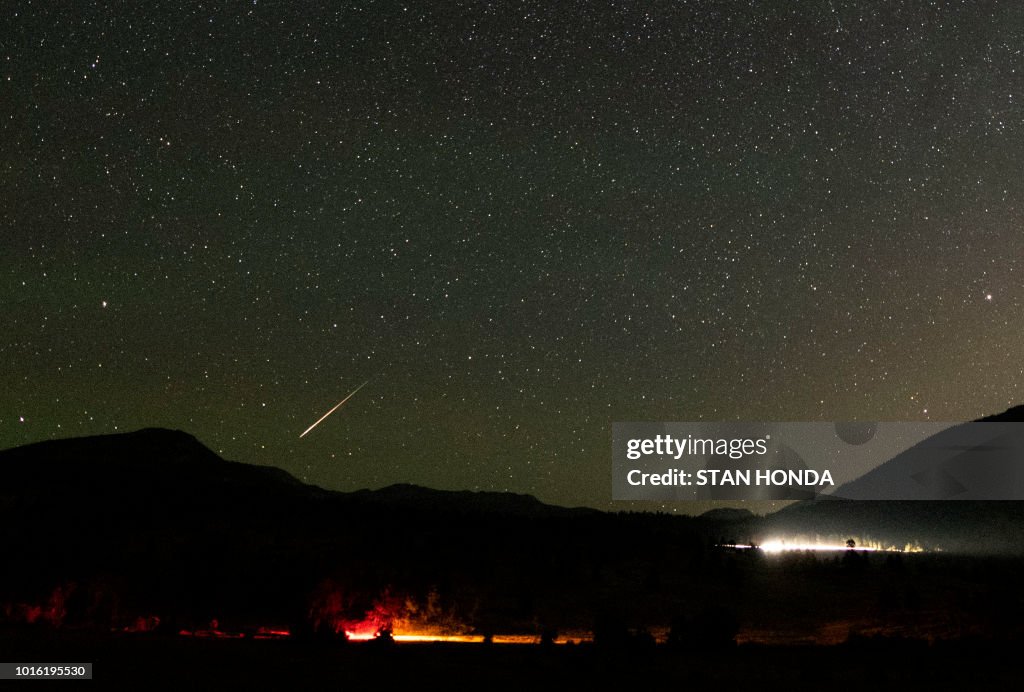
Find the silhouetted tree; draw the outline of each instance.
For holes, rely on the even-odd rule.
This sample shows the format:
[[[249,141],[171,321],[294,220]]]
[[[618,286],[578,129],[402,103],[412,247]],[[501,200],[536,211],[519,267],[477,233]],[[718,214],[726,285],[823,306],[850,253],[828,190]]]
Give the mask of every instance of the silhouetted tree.
[[[379,628],[375,634],[373,642],[382,645],[390,645],[394,643],[393,629],[389,626],[386,625]]]

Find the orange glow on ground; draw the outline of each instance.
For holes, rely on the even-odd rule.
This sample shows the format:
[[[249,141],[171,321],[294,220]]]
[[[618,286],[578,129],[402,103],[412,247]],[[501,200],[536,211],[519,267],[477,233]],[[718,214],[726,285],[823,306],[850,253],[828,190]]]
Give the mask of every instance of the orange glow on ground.
[[[484,640],[484,635],[462,634],[445,634],[402,632],[393,634],[394,641],[398,643],[429,642],[456,643],[475,643],[482,644]],[[510,635],[494,635],[491,640],[493,644],[526,645],[538,645],[542,638],[538,635]],[[557,644],[580,643],[592,641],[591,635],[570,635],[557,637],[553,642]],[[375,635],[362,632],[347,632],[346,635],[350,641],[370,641],[376,639]]]

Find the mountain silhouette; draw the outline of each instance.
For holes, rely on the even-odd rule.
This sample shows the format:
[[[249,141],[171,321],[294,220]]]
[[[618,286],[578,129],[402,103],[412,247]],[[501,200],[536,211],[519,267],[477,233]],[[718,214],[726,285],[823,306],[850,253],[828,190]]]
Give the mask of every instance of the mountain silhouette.
[[[1024,415],[1024,407],[1015,407],[1004,412],[969,423],[955,425],[928,437],[862,476],[837,488],[833,496],[858,500],[897,499],[928,500],[952,499],[969,500],[1013,499],[1024,496],[1024,475],[1018,472],[1019,462],[1024,456],[1024,426],[1018,425]]]
[[[532,496],[507,493],[436,490],[408,484],[396,484],[379,490],[329,491],[303,483],[281,468],[226,461],[184,431],[150,428],[128,433],[45,441],[0,452],[0,472],[6,481],[0,496],[20,504],[47,503],[59,495],[64,512],[72,506],[89,516],[91,510],[106,506],[144,510],[146,516],[164,515],[173,521],[181,518],[181,512],[198,512],[220,508],[219,513],[264,514],[266,509],[303,503],[305,510],[317,505],[344,506],[355,512],[373,509],[383,511],[446,512],[462,514],[487,513],[515,517],[540,517],[595,512],[589,509],[570,509],[544,504]]]
[[[363,503],[383,509],[395,509],[458,514],[487,514],[498,516],[528,518],[539,518],[595,514],[597,510],[586,508],[566,508],[543,503],[531,495],[488,491],[449,491],[432,489],[410,484],[395,484],[376,490],[362,490],[343,494],[348,503]]]
[[[702,518],[545,505],[532,496],[507,493],[434,490],[405,484],[352,492],[330,491],[300,482],[282,469],[225,460],[185,432],[150,428],[130,433],[43,442],[0,452],[0,536],[9,557],[0,581],[0,618],[49,609],[65,624],[117,629],[133,619],[157,614],[167,631],[205,626],[213,617],[236,628],[283,624],[301,632],[327,588],[336,606],[365,614],[386,593],[445,605],[448,619],[459,617],[473,627],[533,628],[546,621],[588,627],[598,611],[664,613],[664,602],[685,610],[689,591],[678,585],[715,589],[740,573],[713,548],[721,537],[759,543],[774,536],[813,535],[899,545],[910,543],[969,552],[1022,552],[1024,502],[878,502],[828,499],[797,503],[764,518],[742,510],[712,511]],[[997,416],[1002,422],[1022,412],[1018,409]]]
[[[12,557],[0,582],[0,612],[16,612],[22,603],[67,602],[68,622],[122,624],[126,613],[142,615],[161,613],[166,627],[201,625],[213,616],[241,624],[296,623],[308,616],[310,596],[324,580],[345,584],[346,602],[354,607],[392,588],[423,595],[436,587],[477,575],[462,592],[479,600],[495,580],[543,581],[546,561],[556,562],[571,536],[583,536],[579,550],[605,552],[603,532],[579,525],[605,516],[600,511],[549,506],[531,496],[506,493],[433,490],[406,484],[349,493],[325,490],[299,481],[282,469],[225,460],[182,431],[147,429],[129,433],[48,441],[0,452],[0,538]],[[536,568],[530,557],[547,556]]]
[[[1018,406],[973,422],[995,423],[990,432],[977,426],[954,425],[902,452],[871,471],[835,490],[840,497],[823,496],[791,505],[766,518],[757,530],[760,539],[781,535],[828,538],[833,541],[848,536],[857,536],[870,542],[901,547],[908,543],[930,548],[973,553],[1024,553],[1024,502],[1012,500],[983,500],[987,492],[1017,494],[1019,481],[1009,477],[1024,458],[1024,426],[1012,425],[1024,421],[1024,406]],[[927,498],[893,500],[875,499],[894,495],[903,498]]]

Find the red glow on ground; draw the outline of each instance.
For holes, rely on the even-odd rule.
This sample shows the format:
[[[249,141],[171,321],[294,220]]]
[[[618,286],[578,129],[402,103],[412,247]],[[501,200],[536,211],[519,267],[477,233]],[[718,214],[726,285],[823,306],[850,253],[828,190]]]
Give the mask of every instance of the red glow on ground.
[[[201,638],[230,639],[240,639],[246,636],[242,633],[232,632],[226,632],[218,630],[204,629],[192,630],[181,629],[178,634],[181,636]]]
[[[271,640],[291,638],[292,634],[288,628],[260,627],[253,633],[234,632],[212,627],[191,630],[187,629],[179,630],[178,635],[184,637],[207,639],[236,639],[251,638],[257,640]],[[430,632],[404,631],[392,634],[393,640],[398,643],[453,643],[484,644],[485,636],[478,634],[447,634]],[[537,645],[541,643],[541,636],[532,634],[492,635],[491,642],[496,645]],[[345,631],[347,639],[353,642],[368,642],[382,638],[378,632],[363,631]],[[553,644],[575,644],[589,642],[593,639],[589,634],[579,633],[556,638]],[[149,630],[124,628],[124,632],[141,632]]]
[[[245,636],[244,633],[221,631],[218,620],[212,620],[207,628],[192,630],[183,629],[179,631],[179,636],[185,636],[201,638],[230,639],[240,639]]]
[[[255,631],[245,632],[239,632],[223,630],[219,627],[219,623],[214,619],[209,627],[195,630],[183,629],[178,631],[179,636],[202,638],[225,639],[237,639],[248,638],[260,640],[275,639],[283,639],[291,636],[291,630],[285,627],[272,627],[260,626]]]
[[[45,624],[58,627],[62,624],[66,615],[65,600],[68,593],[74,589],[74,585],[66,587],[56,586],[45,603],[22,603],[6,604],[2,607],[5,617],[14,622],[21,622],[29,624]]]
[[[376,638],[380,633],[393,631],[395,623],[403,618],[408,609],[406,602],[402,599],[387,592],[377,597],[370,609],[364,612],[361,618],[354,619],[350,601],[340,585],[332,580],[324,580],[314,594],[309,613],[311,623],[315,631],[328,631],[339,635],[343,633],[351,640],[366,640]]]
[[[156,616],[151,616],[147,617],[139,616],[136,620],[126,627],[122,628],[122,632],[133,633],[152,632],[160,625],[160,618]]]
[[[291,633],[289,629],[285,628],[278,628],[260,627],[253,636],[254,639],[278,639],[290,637]]]

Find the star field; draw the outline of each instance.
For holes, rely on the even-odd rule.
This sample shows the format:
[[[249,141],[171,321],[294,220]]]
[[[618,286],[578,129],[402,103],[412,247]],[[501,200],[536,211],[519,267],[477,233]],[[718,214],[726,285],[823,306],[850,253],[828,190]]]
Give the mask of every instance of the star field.
[[[443,488],[527,491],[548,502],[610,507],[610,423],[617,420],[966,420],[1024,402],[1024,234],[1024,6],[1010,2],[835,2],[816,3],[445,3],[441,6],[394,3],[155,3],[120,9],[25,2],[11,10],[0,34],[0,133],[3,143],[0,272],[0,448],[50,438],[160,426],[184,429],[227,458],[280,466],[308,482],[344,490],[408,482]],[[298,434],[365,379],[371,383],[302,440]]]

